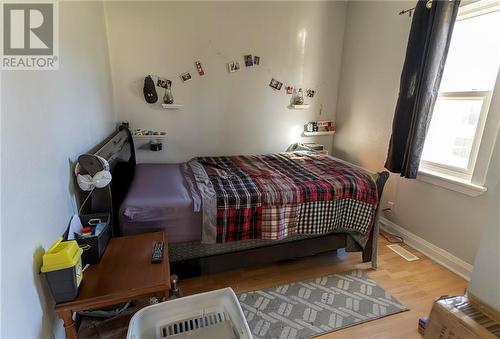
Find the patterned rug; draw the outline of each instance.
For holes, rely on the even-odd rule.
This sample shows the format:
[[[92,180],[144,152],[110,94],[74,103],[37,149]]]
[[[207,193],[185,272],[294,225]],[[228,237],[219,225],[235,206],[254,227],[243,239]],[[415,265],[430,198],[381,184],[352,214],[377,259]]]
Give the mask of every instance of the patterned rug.
[[[237,295],[255,339],[272,338],[286,339],[301,338],[309,338],[387,316],[404,311],[409,310],[360,270],[355,270],[337,274],[296,282],[267,289],[249,292]]]

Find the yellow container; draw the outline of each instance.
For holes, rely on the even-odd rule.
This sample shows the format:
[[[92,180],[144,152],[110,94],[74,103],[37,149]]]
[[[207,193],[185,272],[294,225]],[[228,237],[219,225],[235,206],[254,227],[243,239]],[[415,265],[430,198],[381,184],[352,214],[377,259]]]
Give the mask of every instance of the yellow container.
[[[43,256],[41,271],[46,277],[50,288],[56,302],[62,302],[74,299],[77,295],[79,286],[83,278],[81,256],[83,251],[76,241],[64,241],[61,236],[46,252]]]

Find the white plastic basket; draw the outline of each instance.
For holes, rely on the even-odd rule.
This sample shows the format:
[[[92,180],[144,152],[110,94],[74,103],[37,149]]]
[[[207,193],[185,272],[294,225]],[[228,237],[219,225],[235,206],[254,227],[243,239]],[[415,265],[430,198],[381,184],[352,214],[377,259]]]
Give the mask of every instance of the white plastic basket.
[[[220,339],[231,338],[251,339],[252,335],[235,294],[231,288],[226,288],[205,293],[198,294],[168,301],[146,307],[136,313],[132,318],[129,324],[127,338],[132,339],[203,338],[216,338]],[[230,335],[227,329],[232,329]]]

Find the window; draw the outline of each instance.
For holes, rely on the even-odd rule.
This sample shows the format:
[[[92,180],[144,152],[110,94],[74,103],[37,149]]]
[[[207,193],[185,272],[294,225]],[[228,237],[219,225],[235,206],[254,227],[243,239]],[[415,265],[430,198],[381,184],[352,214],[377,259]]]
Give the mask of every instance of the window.
[[[471,182],[475,169],[489,107],[496,81],[500,64],[500,40],[497,35],[500,30],[500,7],[497,2],[493,7],[491,1],[481,1],[472,5],[462,7],[456,22],[438,96],[426,139],[420,166],[421,171],[435,173],[450,177],[457,178],[462,181]]]

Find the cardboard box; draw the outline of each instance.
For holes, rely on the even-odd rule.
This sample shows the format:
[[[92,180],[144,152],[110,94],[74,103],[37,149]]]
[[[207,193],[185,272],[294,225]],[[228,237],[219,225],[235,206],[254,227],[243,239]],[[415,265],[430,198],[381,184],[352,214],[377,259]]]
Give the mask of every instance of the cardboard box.
[[[472,301],[466,296],[458,296],[441,299],[435,302],[431,311],[429,322],[425,331],[424,339],[433,339],[437,338],[450,339],[474,339],[485,338],[498,339],[500,336],[500,321],[491,313],[486,311],[486,306],[481,305],[477,300]]]

